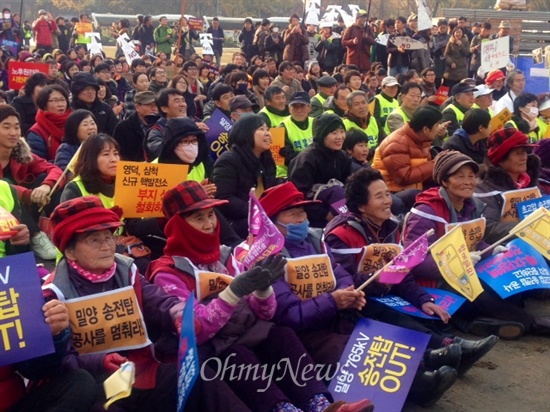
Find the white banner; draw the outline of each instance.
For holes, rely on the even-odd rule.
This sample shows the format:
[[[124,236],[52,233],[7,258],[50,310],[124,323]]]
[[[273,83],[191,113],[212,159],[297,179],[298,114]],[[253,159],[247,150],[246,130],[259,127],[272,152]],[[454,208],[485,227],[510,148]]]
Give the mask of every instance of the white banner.
[[[403,46],[407,50],[412,50],[427,49],[427,44],[419,41],[407,36],[398,36],[389,40],[398,47]]]
[[[506,37],[499,38],[481,43],[481,68],[488,72],[489,71],[501,68],[507,66],[510,60],[509,47],[509,36],[504,36]]]
[[[427,5],[426,0],[416,0],[418,9],[418,29],[419,31],[427,29],[431,29],[432,25],[432,20],[430,11]]]

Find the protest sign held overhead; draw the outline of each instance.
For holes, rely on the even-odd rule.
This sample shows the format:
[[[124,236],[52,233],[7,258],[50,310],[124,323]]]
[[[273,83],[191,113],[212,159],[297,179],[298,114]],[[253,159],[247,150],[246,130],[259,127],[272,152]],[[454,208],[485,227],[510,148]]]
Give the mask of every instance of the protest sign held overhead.
[[[430,251],[441,274],[448,284],[470,301],[474,301],[483,290],[470,256],[468,248],[462,231],[458,225],[444,236],[431,245]]]
[[[44,320],[44,314],[41,307],[45,304],[42,293],[34,256],[32,252],[0,258],[0,367],[49,354],[54,352],[52,333],[50,327]]]
[[[304,23],[307,25],[313,25],[317,26],[319,23],[320,6],[321,0],[305,0],[306,17]]]
[[[115,205],[123,209],[123,217],[127,218],[150,217],[163,217],[162,210],[162,199],[166,191],[174,187],[187,179],[188,165],[164,164],[154,164],[137,162],[119,161],[117,164],[117,173],[115,183]]]
[[[509,35],[481,43],[481,68],[485,70],[486,72],[508,66],[510,59],[509,45],[510,39]]]
[[[418,12],[418,31],[426,30],[427,29],[431,29],[432,25],[432,19],[430,10],[425,0],[416,0]]]
[[[213,37],[211,33],[199,33],[202,50],[203,55],[214,55],[213,48]]]
[[[217,109],[211,114],[213,115],[205,121],[205,123],[209,129],[205,134],[209,149],[210,155],[214,161],[225,151],[229,150],[229,144],[228,137],[231,130],[232,130],[233,124],[232,120],[225,115],[221,110]]]

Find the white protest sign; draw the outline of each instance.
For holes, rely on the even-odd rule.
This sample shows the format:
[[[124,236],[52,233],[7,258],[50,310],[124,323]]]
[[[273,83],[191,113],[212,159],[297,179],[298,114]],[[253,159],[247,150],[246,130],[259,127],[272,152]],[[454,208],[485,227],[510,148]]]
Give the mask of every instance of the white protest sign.
[[[481,66],[484,70],[488,71],[501,68],[507,66],[510,60],[509,49],[509,36],[504,36],[506,37],[499,38],[481,43]]]
[[[359,12],[360,8],[358,5],[353,4],[349,4],[348,7],[351,13],[352,18],[355,19],[356,19],[357,13]]]
[[[412,50],[427,49],[427,44],[419,41],[407,36],[399,36],[392,38],[390,41],[398,47],[404,46],[403,47],[407,50]]]
[[[121,48],[125,56],[128,63],[130,65],[133,59],[140,58],[140,54],[136,51],[132,41],[125,32],[116,39],[117,43]]]
[[[328,22],[333,22],[337,20],[339,12],[341,8],[341,6],[335,5],[328,5],[326,9],[325,13],[322,18],[321,21]]]
[[[313,25],[317,26],[319,24],[320,4],[320,0],[309,0],[309,4],[307,8],[305,22],[306,25]]]
[[[432,20],[430,11],[426,3],[426,0],[416,0],[418,9],[418,29],[419,31],[427,29],[431,29],[432,25]]]
[[[199,33],[200,38],[200,42],[203,50],[202,53],[204,55],[214,55],[213,48],[213,40],[212,33]]]
[[[91,55],[101,54],[102,50],[101,38],[100,33],[94,32],[86,32],[85,35],[86,38],[91,38],[91,42],[87,45],[88,50],[89,50]]]
[[[382,33],[378,35],[376,39],[375,38],[376,43],[386,46],[387,46],[388,38],[389,38],[389,34],[385,33]]]

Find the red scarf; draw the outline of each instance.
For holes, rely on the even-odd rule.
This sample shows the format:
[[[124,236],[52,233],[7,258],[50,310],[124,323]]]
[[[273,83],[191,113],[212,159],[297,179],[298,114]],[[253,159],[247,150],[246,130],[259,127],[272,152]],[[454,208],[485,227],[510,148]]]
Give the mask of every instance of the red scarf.
[[[101,274],[94,274],[83,268],[75,261],[67,259],[68,264],[82,277],[87,280],[93,283],[103,283],[107,281],[113,277],[116,271],[116,262],[108,269],[107,269]]]
[[[31,130],[36,131],[41,129],[45,131],[47,135],[42,136],[46,141],[51,159],[55,158],[55,154],[61,142],[64,133],[64,129],[67,118],[72,113],[72,109],[67,109],[65,113],[59,114],[49,112],[45,112],[39,108],[35,118],[36,122],[40,129],[31,128]]]
[[[192,227],[181,215],[177,214],[170,218],[165,227],[164,232],[167,238],[167,242],[163,253],[168,256],[178,256],[187,257],[194,265],[205,264],[211,264],[220,260],[220,225],[218,224],[213,234],[206,234]]]
[[[520,189],[527,188],[531,181],[531,180],[530,176],[526,173],[521,173],[518,178],[518,182],[517,180],[515,183],[518,189]]]

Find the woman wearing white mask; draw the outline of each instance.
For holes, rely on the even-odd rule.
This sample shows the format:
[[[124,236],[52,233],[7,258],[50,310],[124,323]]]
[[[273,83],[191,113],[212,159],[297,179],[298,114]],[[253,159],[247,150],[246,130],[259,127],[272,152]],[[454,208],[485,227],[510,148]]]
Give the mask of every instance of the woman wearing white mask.
[[[527,135],[530,144],[535,144],[544,138],[543,129],[539,123],[538,118],[539,113],[537,96],[533,94],[525,92],[520,94],[514,101],[513,105],[514,109],[512,119],[505,124],[506,128],[510,127],[515,128]]]

